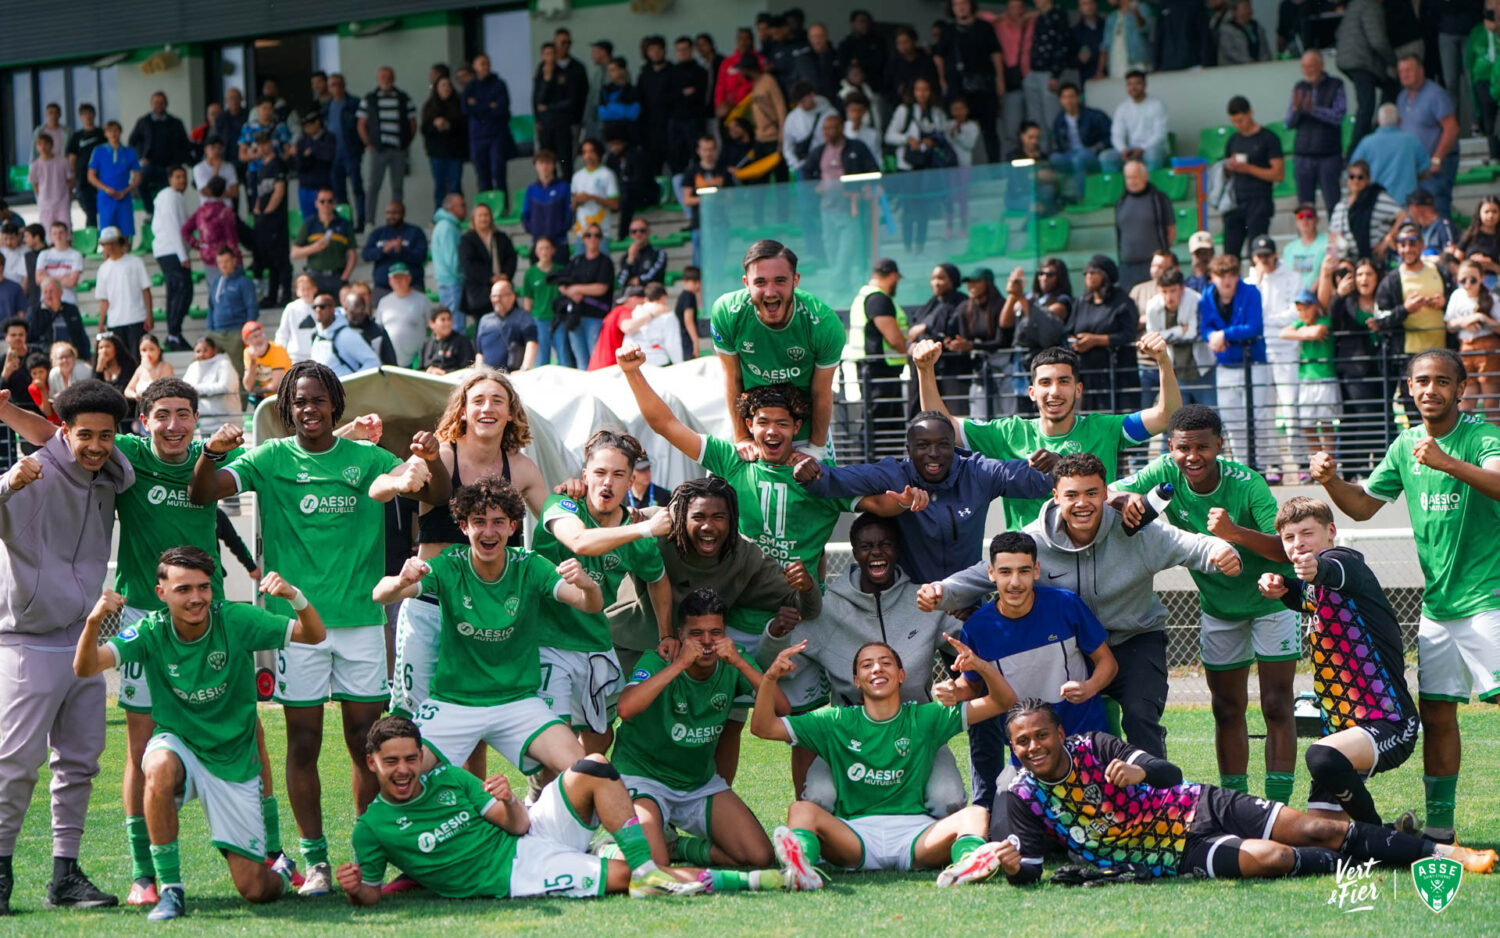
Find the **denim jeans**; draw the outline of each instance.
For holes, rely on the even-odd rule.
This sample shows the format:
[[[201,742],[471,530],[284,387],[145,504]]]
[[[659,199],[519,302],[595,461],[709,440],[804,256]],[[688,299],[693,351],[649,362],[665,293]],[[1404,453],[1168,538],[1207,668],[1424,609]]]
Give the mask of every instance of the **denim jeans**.
[[[538,337],[538,352],[534,362],[535,367],[547,365],[551,362],[553,330],[553,319],[535,320]]]
[[[430,157],[429,161],[433,179],[434,201],[434,209],[441,208],[445,196],[450,193],[461,193],[463,161],[457,158],[442,158]]]
[[[599,339],[602,329],[602,319],[583,317],[576,328],[567,330],[566,335],[573,359],[573,367],[586,371],[593,350]]]
[[[447,284],[437,283],[438,303],[449,310],[453,315],[455,331],[463,332],[464,314],[458,311],[462,293],[462,283]]]

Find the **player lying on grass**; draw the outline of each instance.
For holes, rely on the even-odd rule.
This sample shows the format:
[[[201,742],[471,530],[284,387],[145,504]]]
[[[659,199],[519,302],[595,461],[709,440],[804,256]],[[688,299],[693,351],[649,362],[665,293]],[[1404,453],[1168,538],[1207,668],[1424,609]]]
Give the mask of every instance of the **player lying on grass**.
[[[616,768],[598,753],[581,759],[546,787],[529,810],[513,793],[504,774],[482,781],[455,765],[443,764],[423,773],[427,761],[419,728],[405,717],[387,716],[370,728],[366,757],[379,782],[379,795],[355,822],[353,844],[357,862],[340,865],[336,878],[353,906],[378,904],[389,863],[428,889],[446,898],[515,898],[550,895],[583,898],[628,891],[632,897],[696,894],[709,886],[701,870],[686,868],[661,869],[651,860],[651,848]],[[590,842],[600,824],[613,835],[626,860],[606,859],[588,853]]]
[[[1496,852],[1442,844],[1377,825],[1313,817],[1276,802],[1207,784],[1184,782],[1180,768],[1101,732],[1065,736],[1056,711],[1045,702],[1031,698],[1020,702],[1007,714],[1011,746],[1021,759],[1022,769],[1001,800],[1016,841],[1000,845],[997,857],[1011,884],[1022,885],[1040,879],[1044,854],[1055,841],[1072,855],[1102,869],[1123,868],[1143,878],[1188,875],[1216,878],[1256,878],[1335,873],[1340,860],[1405,865],[1431,855],[1453,858],[1474,874],[1492,871]]]
[[[1330,506],[1321,500],[1298,495],[1280,506],[1275,524],[1296,576],[1263,573],[1259,585],[1261,593],[1311,617],[1314,693],[1317,698],[1326,736],[1307,749],[1304,759],[1312,777],[1307,812],[1315,816],[1380,824],[1382,820],[1364,781],[1368,776],[1397,768],[1409,758],[1415,747],[1420,719],[1405,682],[1401,629],[1382,587],[1358,551],[1335,545],[1336,528]]]
[[[690,594],[679,606],[677,655],[669,662],[652,651],[643,656],[618,702],[620,719],[614,759],[652,842],[653,859],[665,868],[669,856],[662,833],[669,824],[682,831],[676,846],[677,855],[693,865],[770,866],[773,849],[758,819],[716,771],[715,750],[735,698],[758,693],[763,675],[744,657],[726,631],[727,604],[712,590],[701,589]],[[784,693],[778,689],[773,697],[778,716],[790,711]],[[748,874],[729,873],[719,877],[729,881]]]
[[[601,590],[574,558],[555,566],[538,554],[506,546],[525,511],[524,501],[508,481],[490,475],[459,488],[449,506],[470,544],[425,561],[409,557],[399,574],[382,578],[371,593],[377,603],[388,604],[420,595],[437,596],[441,619],[439,650],[428,701],[420,706],[417,718],[425,732],[424,772],[441,762],[460,763],[483,740],[524,773],[531,774],[545,766],[559,773],[586,755],[565,721],[558,720],[536,692],[540,682],[539,646],[552,612],[551,603],[561,603],[588,614],[603,610]]]
[[[161,884],[159,900],[147,919],[164,922],[185,914],[186,904],[177,843],[180,804],[195,797],[202,801],[213,845],[225,855],[235,887],[248,902],[270,902],[290,889],[289,872],[274,872],[265,866],[265,827],[262,814],[253,651],[284,648],[290,641],[313,646],[325,639],[323,620],[300,591],[271,571],[260,582],[261,593],[282,599],[295,611],[295,620],[245,604],[214,601],[215,558],[196,546],[181,546],[164,551],[158,564],[156,593],[165,606],[101,645],[98,632],[104,620],[124,607],[124,597],[106,590],[86,622],[75,651],[74,672],[84,678],[124,664],[141,663],[151,693],[156,731],[147,744],[143,762],[146,816],[152,861]]]
[[[991,697],[954,705],[903,703],[899,692],[906,675],[899,655],[885,643],[871,642],[858,649],[852,664],[854,680],[863,700],[862,706],[832,707],[786,718],[775,715],[775,681],[798,667],[793,659],[805,648],[803,642],[783,650],[766,670],[752,715],[751,730],[758,737],[806,746],[830,764],[835,786],[835,810],[831,812],[807,800],[795,801],[788,810],[788,824],[773,831],[773,846],[793,889],[818,889],[823,879],[815,868],[821,857],[848,870],[901,870],[943,867],[936,883],[941,886],[985,880],[998,870],[999,844],[984,842],[990,816],[984,808],[972,804],[941,820],[927,814],[924,802],[935,750],[971,723],[998,715],[1003,707]],[[964,664],[998,687],[1004,683],[997,670],[954,640]]]

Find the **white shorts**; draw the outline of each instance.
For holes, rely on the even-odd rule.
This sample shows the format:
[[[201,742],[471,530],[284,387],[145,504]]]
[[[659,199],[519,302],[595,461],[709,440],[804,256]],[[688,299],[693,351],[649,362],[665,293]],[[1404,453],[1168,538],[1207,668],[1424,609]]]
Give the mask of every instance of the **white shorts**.
[[[601,734],[607,732],[614,719],[616,702],[624,684],[620,663],[613,649],[591,652],[543,647],[539,649],[541,679],[537,694],[548,706],[556,717],[568,724],[576,731],[587,730]]]
[[[1270,662],[1299,660],[1301,656],[1301,624],[1299,615],[1288,608],[1252,619],[1233,621],[1219,619],[1200,612],[1200,656],[1205,668],[1212,670],[1229,670],[1249,666],[1253,661]]]
[[[149,687],[144,674],[144,665],[140,662],[120,664],[120,686],[117,704],[121,709],[131,712],[150,714],[152,704]],[[139,622],[151,613],[146,610],[126,605],[121,609],[119,629],[123,629]]]
[[[803,658],[795,672],[778,682],[790,705],[792,714],[799,714],[820,708],[830,700],[831,687],[825,670],[820,666]],[[738,645],[743,646],[746,660],[753,660],[763,633],[752,634],[732,627],[726,627],[726,634]],[[754,695],[738,697],[734,702],[735,708],[729,719],[744,723],[748,718],[748,710],[754,703]]]
[[[405,599],[400,605],[395,628],[395,660],[389,707],[392,711],[409,716],[415,714],[418,708],[428,697],[437,657],[441,619],[439,606],[430,596]]]
[[[170,751],[180,760],[185,774],[184,789],[176,801],[179,811],[184,803],[196,799],[201,801],[209,827],[213,847],[239,854],[257,862],[265,859],[265,831],[261,800],[261,782],[259,776],[240,782],[225,781],[212,774],[177,735],[159,732],[149,740],[145,749],[145,757],[158,750]]]
[[[292,643],[277,653],[275,702],[294,707],[319,706],[330,700],[386,704],[390,696],[390,687],[387,675],[386,632],[383,624],[361,627],[330,629],[322,642],[315,645]]]
[[[588,853],[589,847],[598,825],[597,817],[581,820],[569,803],[559,778],[544,787],[528,811],[530,826],[526,834],[517,840],[509,886],[509,895],[513,898],[549,895],[579,898],[603,896],[606,890],[608,860]]]
[[[1500,701],[1500,610],[1487,610],[1459,619],[1436,621],[1422,615],[1419,620],[1418,644],[1419,666],[1419,696],[1424,699],[1467,702],[1473,692],[1482,701]]]
[[[423,741],[439,758],[456,765],[462,765],[480,741],[487,743],[525,774],[533,774],[543,768],[541,763],[524,755],[532,742],[547,728],[554,725],[566,727],[565,723],[556,718],[540,698],[529,697],[516,701],[492,706],[476,707],[431,699],[419,706],[415,719],[422,731]]]
[[[1296,421],[1299,428],[1311,429],[1321,424],[1331,424],[1339,418],[1341,396],[1338,383],[1334,380],[1310,380],[1299,383],[1297,391]]]
[[[913,869],[917,842],[923,833],[938,821],[935,817],[924,815],[876,815],[853,819],[840,818],[860,839],[862,846],[862,863],[857,869],[868,871]]]
[[[711,840],[712,799],[716,795],[730,790],[729,784],[716,774],[706,783],[690,791],[677,790],[651,778],[635,775],[622,775],[622,780],[634,800],[645,798],[654,802],[662,815],[664,829],[674,826],[685,833]]]
[[[968,806],[968,791],[949,745],[945,744],[935,750],[931,772],[926,789],[924,802],[929,814],[936,817],[947,817]],[[817,804],[832,813],[835,807],[836,792],[829,764],[821,757],[816,757],[809,767],[800,798]]]

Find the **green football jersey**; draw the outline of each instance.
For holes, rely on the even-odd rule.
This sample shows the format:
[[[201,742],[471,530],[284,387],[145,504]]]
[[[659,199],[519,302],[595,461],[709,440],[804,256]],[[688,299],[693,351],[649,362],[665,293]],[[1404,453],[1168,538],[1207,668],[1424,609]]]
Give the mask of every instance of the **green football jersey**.
[[[285,648],[294,624],[286,617],[240,603],[216,602],[211,606],[209,629],[195,641],[186,642],[179,637],[165,609],[155,612],[109,639],[119,665],[141,664],[152,699],[151,715],[159,730],[177,735],[216,777],[236,783],[258,777],[261,766],[256,743],[256,718],[257,694],[253,651]]]
[[[422,594],[437,597],[441,619],[437,662],[431,684],[431,694],[436,700],[478,707],[498,705],[534,696],[540,683],[540,637],[549,633],[556,614],[555,590],[562,581],[551,562],[532,552],[508,547],[504,571],[498,581],[483,581],[473,569],[470,547],[454,548],[428,561],[429,572],[421,582]]]
[[[480,780],[461,768],[442,763],[420,778],[420,791],[407,802],[393,803],[378,795],[355,822],[351,842],[364,885],[383,885],[389,862],[424,887],[445,898],[505,898],[509,893],[511,872],[518,838],[488,821],[483,815],[494,802]]]
[[[1500,530],[1500,504],[1447,474],[1416,463],[1411,453],[1416,442],[1428,434],[1420,425],[1399,435],[1363,486],[1370,495],[1390,503],[1404,492],[1425,585],[1421,612],[1430,619],[1443,621],[1467,617],[1480,612],[1500,609],[1500,554],[1483,546]],[[1437,442],[1448,455],[1481,467],[1486,460],[1500,458],[1500,430],[1477,414],[1461,414],[1455,428]]]
[[[1252,469],[1222,457],[1218,459],[1220,482],[1213,492],[1201,495],[1190,488],[1178,467],[1169,454],[1152,461],[1138,473],[1120,480],[1113,488],[1143,495],[1163,482],[1171,483],[1175,491],[1165,513],[1175,527],[1201,534],[1209,534],[1207,520],[1212,507],[1224,508],[1235,525],[1274,535],[1278,504],[1265,479]],[[1234,545],[1243,565],[1238,577],[1229,577],[1217,571],[1206,573],[1191,569],[1190,573],[1199,590],[1200,607],[1205,614],[1227,621],[1243,621],[1275,613],[1286,608],[1281,601],[1265,598],[1257,588],[1261,573],[1270,572],[1293,577],[1289,563],[1274,563],[1246,548]]]
[[[796,744],[812,750],[829,764],[835,788],[835,815],[844,819],[876,815],[926,815],[925,796],[935,751],[967,726],[966,704],[948,708],[940,704],[905,702],[893,718],[879,723],[869,717],[862,706],[830,707],[784,718]]]
[[[551,524],[560,518],[576,517],[588,528],[601,528],[584,504],[562,495],[552,494],[545,502],[540,524],[534,534],[534,552],[556,565],[568,559],[576,559],[592,579],[600,586],[606,609],[615,601],[619,587],[627,574],[634,574],[644,583],[654,583],[665,574],[664,564],[654,538],[637,539],[598,556],[577,555],[561,544],[551,531]],[[548,631],[542,638],[542,644],[548,647],[585,652],[603,652],[612,647],[609,624],[603,613],[586,613],[560,603],[551,613]]]
[[[1065,456],[1084,452],[1096,454],[1104,464],[1107,482],[1113,482],[1117,474],[1122,448],[1149,439],[1136,415],[1098,414],[1076,413],[1072,431],[1061,436],[1047,436],[1040,431],[1040,418],[1011,416],[987,421],[965,420],[960,445],[993,459],[1027,459],[1040,448]],[[1007,530],[1019,531],[1037,518],[1048,499],[1022,499],[1005,497],[1002,506]]]
[[[239,491],[256,491],[261,526],[264,570],[278,572],[302,589],[329,629],[381,625],[387,620],[383,609],[370,595],[385,569],[385,506],[367,495],[372,480],[399,467],[403,460],[373,444],[340,439],[327,451],[309,454],[292,437],[270,440],[255,447],[225,466],[236,478]],[[291,608],[283,599],[267,597],[266,609],[291,616]]]
[[[714,303],[710,315],[710,325],[716,352],[739,357],[742,383],[746,389],[764,385],[784,383],[794,385],[810,395],[813,375],[816,369],[835,367],[840,363],[845,343],[845,327],[827,303],[800,289],[793,292],[791,319],[780,328],[771,328],[761,321],[751,301],[748,288],[721,295]],[[808,439],[810,432],[810,420],[801,426],[797,439]]]
[[[1325,315],[1316,319],[1312,325],[1321,325],[1329,330],[1327,337],[1321,340],[1309,340],[1299,342],[1299,355],[1298,378],[1304,381],[1320,381],[1337,380],[1337,374],[1334,363],[1335,341],[1331,317]]]
[[[710,677],[701,681],[684,672],[671,682],[642,713],[630,720],[622,720],[617,729],[613,763],[623,773],[648,777],[679,791],[690,791],[708,782],[716,772],[715,750],[735,698],[751,695],[756,691],[738,669],[721,660]],[[643,683],[669,664],[657,654],[649,651],[640,660],[627,686]]]
[[[217,534],[217,505],[193,505],[186,491],[204,443],[200,440],[192,440],[183,463],[166,463],[158,457],[149,436],[118,435],[114,443],[135,469],[136,481],[116,498],[116,511],[121,524],[114,589],[124,596],[128,606],[153,612],[165,608],[155,593],[157,567],[161,553],[172,547],[189,545],[198,547],[217,560],[220,556]],[[217,565],[212,578],[214,599],[222,599],[223,568]],[[236,449],[229,458],[237,458],[243,451]]]

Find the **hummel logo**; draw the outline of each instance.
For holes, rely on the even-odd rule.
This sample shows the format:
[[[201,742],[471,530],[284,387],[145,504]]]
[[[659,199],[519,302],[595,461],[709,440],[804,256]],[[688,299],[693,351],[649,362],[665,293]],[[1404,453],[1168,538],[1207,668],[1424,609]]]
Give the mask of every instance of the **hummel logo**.
[[[847,742],[847,747],[851,752],[860,753],[862,746],[862,741],[857,739],[852,739]]]

